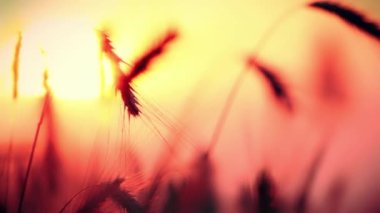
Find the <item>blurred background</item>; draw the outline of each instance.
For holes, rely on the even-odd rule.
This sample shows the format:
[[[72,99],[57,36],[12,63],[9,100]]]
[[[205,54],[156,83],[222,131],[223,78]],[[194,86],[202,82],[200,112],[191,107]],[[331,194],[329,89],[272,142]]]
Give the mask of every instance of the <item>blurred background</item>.
[[[175,141],[181,145],[174,157],[171,176],[175,177],[183,174],[187,164],[194,154],[207,148],[216,125],[235,80],[241,72],[247,72],[240,85],[211,158],[214,164],[216,190],[226,210],[238,195],[241,184],[253,182],[260,171],[265,170],[270,173],[280,193],[290,202],[296,196],[310,166],[322,148],[324,152],[313,186],[310,200],[316,212],[327,212],[325,205],[335,186],[341,184],[336,193],[341,193],[341,212],[372,212],[377,203],[375,198],[380,194],[380,168],[379,163],[380,137],[378,128],[380,124],[380,83],[380,46],[379,42],[345,23],[339,19],[321,11],[301,7],[306,1],[255,0],[191,1],[165,0],[155,1],[115,0],[47,1],[0,0],[0,154],[4,163],[11,143],[15,161],[24,169],[41,110],[44,94],[43,71],[49,69],[49,82],[52,92],[56,143],[66,188],[54,205],[62,206],[64,201],[87,183],[110,179],[120,176],[132,177],[132,182],[145,182],[140,173],[148,176],[154,172],[158,161]],[[141,102],[142,117],[130,118],[123,112],[122,102],[112,87],[112,71],[108,61],[99,61],[99,30],[106,30],[118,55],[130,65],[169,29],[176,29],[180,36],[150,68],[148,72],[133,82]],[[283,82],[293,102],[293,109],[290,113],[273,96],[263,77],[254,70],[246,68],[246,58],[253,55],[257,56],[259,61],[273,69]],[[373,20],[380,20],[380,5],[377,0],[343,1],[339,3],[353,7]],[[12,99],[12,64],[19,31],[23,34],[19,63],[19,96],[16,101]],[[100,66],[105,67],[107,96],[100,98]],[[142,171],[136,172],[131,168],[130,153],[134,153],[141,162]],[[45,129],[39,141],[36,158],[43,155]]]

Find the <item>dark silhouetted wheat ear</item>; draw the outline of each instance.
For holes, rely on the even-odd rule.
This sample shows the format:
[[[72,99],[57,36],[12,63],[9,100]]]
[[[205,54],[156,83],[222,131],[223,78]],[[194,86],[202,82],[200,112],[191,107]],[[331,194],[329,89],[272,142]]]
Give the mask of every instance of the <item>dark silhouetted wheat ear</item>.
[[[247,59],[247,65],[252,69],[254,69],[260,72],[264,78],[268,83],[271,89],[273,94],[276,98],[278,100],[283,103],[286,108],[290,111],[291,111],[293,107],[292,104],[291,100],[289,96],[286,88],[279,77],[275,74],[276,73],[266,66],[260,63],[255,59],[252,57]]]
[[[121,178],[117,178],[113,181],[104,183],[98,186],[96,190],[92,193],[90,193],[85,202],[82,206],[77,212],[81,212],[85,213],[90,212],[95,212],[107,199],[111,199],[119,206],[128,212],[135,213],[142,213],[143,209],[134,197],[124,190],[122,190],[120,185],[125,180]]]
[[[264,170],[259,174],[257,182],[255,188],[257,200],[257,212],[262,213],[273,213],[277,212],[276,207],[277,209],[276,202],[276,191],[274,183],[270,175]]]
[[[131,84],[134,79],[143,73],[147,71],[150,64],[162,54],[165,50],[168,44],[178,37],[178,33],[175,31],[168,31],[165,36],[161,39],[159,43],[148,49],[131,67],[128,74],[122,74],[120,75],[116,85],[117,89],[120,91],[125,107],[128,109],[129,115],[136,116],[140,115],[139,103],[134,93],[134,90]]]
[[[131,81],[141,74],[145,72],[149,67],[150,64],[164,52],[168,44],[175,40],[178,36],[178,35],[177,31],[172,30],[167,32],[163,38],[155,45],[150,48],[133,64],[129,72],[128,77],[130,81]]]
[[[355,27],[361,31],[374,38],[380,41],[380,28],[378,24],[373,21],[367,19],[364,14],[363,14],[348,7],[340,5],[340,4],[327,1],[315,1],[317,2],[313,2],[308,5],[309,7],[322,10],[338,17],[347,23],[351,26]]]

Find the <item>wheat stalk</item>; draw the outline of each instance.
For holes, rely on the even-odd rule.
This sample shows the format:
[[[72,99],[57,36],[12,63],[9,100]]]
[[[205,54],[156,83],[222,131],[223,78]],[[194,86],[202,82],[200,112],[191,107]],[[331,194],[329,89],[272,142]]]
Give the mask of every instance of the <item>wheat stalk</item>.
[[[45,98],[41,114],[38,122],[37,127],[32,145],[31,151],[29,155],[29,158],[26,172],[25,176],[21,190],[21,193],[18,208],[18,212],[20,213],[22,212],[23,204],[25,197],[26,189],[27,191],[28,182],[30,175],[30,174],[32,167],[34,156],[35,150],[36,148],[39,135],[44,119],[46,113],[49,100],[48,96],[45,96]]]
[[[20,32],[19,31],[18,38],[15,48],[14,57],[12,67],[13,86],[13,99],[17,99],[18,95],[18,89],[19,71],[19,61],[20,53],[22,42],[22,33]]]
[[[42,111],[38,122],[37,127],[32,144],[31,153],[30,151],[29,158],[27,168],[25,176],[21,190],[20,199],[18,205],[18,212],[20,213],[22,212],[25,196],[27,189],[33,162],[36,148],[40,131],[41,128],[44,120],[46,116],[50,116],[50,111],[51,97],[50,88],[48,85],[48,71],[46,70],[45,69],[43,81],[43,85],[46,91]]]

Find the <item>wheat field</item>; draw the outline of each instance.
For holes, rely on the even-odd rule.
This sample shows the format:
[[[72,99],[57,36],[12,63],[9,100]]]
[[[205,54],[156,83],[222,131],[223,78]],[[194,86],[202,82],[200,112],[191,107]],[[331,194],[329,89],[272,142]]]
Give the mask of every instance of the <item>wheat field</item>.
[[[380,212],[380,163],[380,112],[380,59],[380,4],[375,1],[285,1],[276,0],[228,1],[154,1],[55,1],[35,0],[28,2],[0,1],[1,36],[0,43],[0,212],[300,212]]]

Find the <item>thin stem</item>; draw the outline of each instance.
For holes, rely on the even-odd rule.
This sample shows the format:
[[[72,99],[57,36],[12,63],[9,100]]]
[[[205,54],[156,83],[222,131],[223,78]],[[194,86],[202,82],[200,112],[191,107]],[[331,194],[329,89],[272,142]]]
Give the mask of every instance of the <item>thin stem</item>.
[[[230,112],[232,105],[239,90],[240,86],[244,79],[244,75],[247,71],[243,69],[235,81],[222,110],[217,122],[213,133],[211,139],[208,152],[210,152],[215,146],[217,144],[224,126],[224,124]],[[256,52],[252,59],[258,58],[259,53],[265,46],[268,42],[269,38],[273,35],[276,29],[278,29],[279,25],[283,23],[288,17],[293,14],[292,12],[297,10],[301,7],[298,4],[297,6],[288,10],[277,18],[273,24],[269,27],[259,39],[258,43],[257,43],[255,48],[253,48]]]
[[[82,193],[92,188],[99,187],[101,186],[101,184],[97,184],[99,185],[88,186],[82,189],[71,197],[64,205],[60,210],[59,213],[63,213],[65,209],[69,206],[74,199]]]
[[[31,170],[34,157],[34,155],[38,139],[39,134],[41,127],[42,126],[49,100],[49,94],[46,94],[45,97],[44,103],[40,118],[38,123],[33,142],[31,152],[29,156],[28,164],[25,177],[22,188],[21,189],[21,193],[19,202],[18,207],[18,213],[21,213],[25,197],[26,189],[27,191],[27,186],[30,175]]]
[[[5,188],[4,192],[5,196],[4,201],[5,206],[9,205],[8,204],[9,192],[9,186],[10,172],[12,160],[12,156],[13,142],[13,133],[12,133],[8,148],[8,151],[6,159],[6,165],[4,171],[5,181]]]
[[[242,71],[234,82],[234,83],[228,95],[225,103],[217,122],[212,136],[211,139],[208,151],[210,152],[214,148],[217,143],[219,139],[224,126],[225,122],[228,117],[231,108],[239,90],[240,86],[244,79],[245,71]]]

